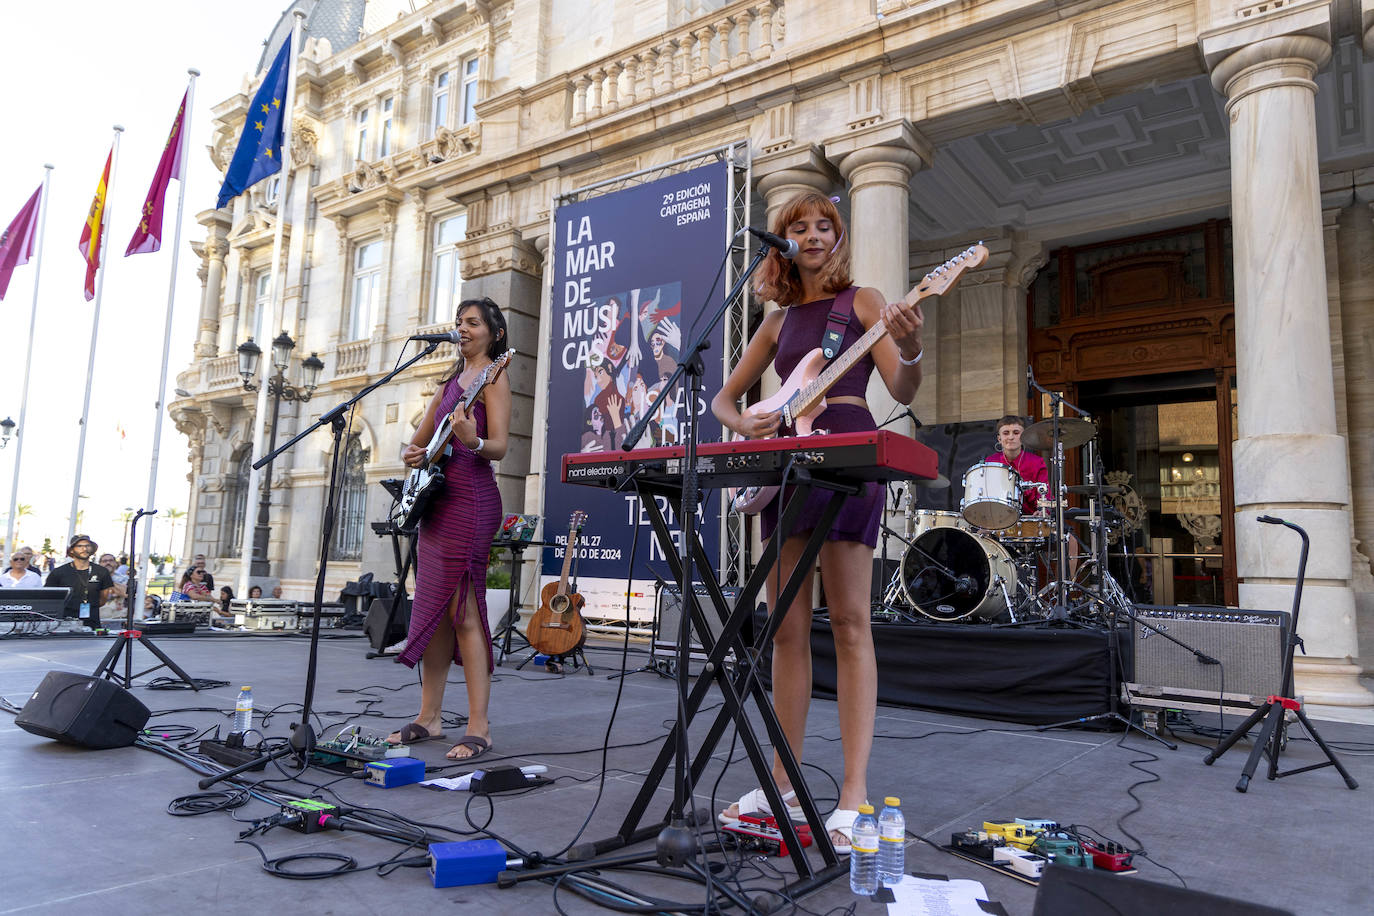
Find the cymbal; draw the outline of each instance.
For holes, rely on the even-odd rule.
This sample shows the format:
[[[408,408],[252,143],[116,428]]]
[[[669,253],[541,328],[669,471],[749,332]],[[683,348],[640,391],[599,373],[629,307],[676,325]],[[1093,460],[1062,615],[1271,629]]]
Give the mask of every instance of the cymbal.
[[[1070,494],[1095,495],[1098,491],[1097,486],[1092,484],[1087,484],[1083,485],[1072,485],[1065,488]],[[1116,495],[1124,492],[1124,488],[1117,486],[1104,486],[1100,489],[1103,495]]]
[[[1074,448],[1085,444],[1095,437],[1096,425],[1088,420],[1077,418],[1060,418],[1059,423],[1060,440],[1065,448]],[[1051,418],[1040,421],[1025,429],[1022,435],[1022,443],[1024,447],[1037,451],[1049,451],[1054,449],[1053,433],[1055,421]]]
[[[945,476],[941,474],[932,479],[913,479],[910,481],[911,485],[931,489],[944,489],[950,487],[950,480]]]

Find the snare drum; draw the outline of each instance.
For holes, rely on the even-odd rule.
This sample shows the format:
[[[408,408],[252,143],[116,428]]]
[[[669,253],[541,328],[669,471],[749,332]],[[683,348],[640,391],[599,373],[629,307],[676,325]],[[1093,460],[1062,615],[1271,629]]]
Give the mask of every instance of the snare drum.
[[[964,494],[960,507],[962,517],[975,527],[992,530],[1004,529],[1016,523],[1021,516],[1020,476],[1009,466],[994,462],[981,462],[969,468],[963,476]]]
[[[1024,516],[1016,523],[1003,530],[998,532],[999,539],[1006,541],[1020,541],[1047,540],[1053,537],[1054,529],[1054,519],[1034,514],[1033,516]]]

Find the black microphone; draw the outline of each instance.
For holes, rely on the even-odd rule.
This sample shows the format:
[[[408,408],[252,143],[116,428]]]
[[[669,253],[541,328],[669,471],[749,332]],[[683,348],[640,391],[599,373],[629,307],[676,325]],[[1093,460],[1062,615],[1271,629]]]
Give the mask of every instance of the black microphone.
[[[1028,364],[1026,376],[1027,376],[1026,402],[1028,406],[1033,402],[1034,396],[1034,383],[1032,367]]]
[[[955,583],[955,590],[957,594],[964,595],[972,595],[975,590],[975,584],[973,578],[967,575],[961,575],[956,578]]]
[[[456,329],[445,332],[412,335],[408,339],[410,340],[432,342],[448,342],[457,345],[460,341],[460,332]]]
[[[913,421],[915,428],[920,429],[923,425],[908,406],[902,412],[880,424],[878,427],[880,429],[906,417],[909,417]]]
[[[772,233],[752,227],[746,227],[746,230],[757,238],[767,246],[776,249],[784,259],[792,259],[799,253],[799,246],[795,240],[785,239]]]
[[[1283,520],[1279,518],[1267,515],[1257,517],[1257,522],[1268,524],[1284,524]]]

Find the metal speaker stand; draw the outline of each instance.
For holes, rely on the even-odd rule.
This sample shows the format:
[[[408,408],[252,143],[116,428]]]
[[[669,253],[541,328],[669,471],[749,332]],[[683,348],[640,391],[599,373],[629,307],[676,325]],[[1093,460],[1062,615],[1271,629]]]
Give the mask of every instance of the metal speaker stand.
[[[165,666],[174,673],[179,681],[194,690],[199,691],[199,685],[167,655],[159,649],[150,637],[134,628],[133,619],[138,592],[134,561],[137,523],[140,518],[156,514],[157,510],[139,509],[132,521],[130,529],[130,568],[129,586],[126,598],[126,616],[124,628],[116,637],[114,643],[93,672],[92,677],[103,677],[126,689],[132,688],[134,680]],[[160,663],[137,674],[132,673],[133,641],[138,642],[160,659]],[[123,673],[119,674],[115,667],[122,653],[124,660]]]
[[[1277,517],[1263,515],[1256,520],[1266,524],[1282,525],[1299,533],[1302,543],[1290,621],[1285,638],[1285,654],[1281,696],[1270,696],[1266,705],[1256,710],[1222,740],[1218,747],[1206,755],[1203,762],[1209,766],[1233,746],[1257,724],[1263,721],[1260,737],[1254,744],[1235,788],[1240,793],[1246,792],[1262,754],[1267,754],[1269,760],[1268,777],[1271,781],[1277,778],[1331,766],[1339,772],[1348,788],[1354,790],[1358,785],[1320,736],[1302,710],[1300,702],[1294,698],[1294,652],[1301,639],[1297,635],[1301,598],[1310,543],[1308,535],[1302,527]],[[1324,762],[1282,772],[1278,770],[1280,756],[1284,747],[1284,718],[1288,710],[1292,711],[1325,756]]]

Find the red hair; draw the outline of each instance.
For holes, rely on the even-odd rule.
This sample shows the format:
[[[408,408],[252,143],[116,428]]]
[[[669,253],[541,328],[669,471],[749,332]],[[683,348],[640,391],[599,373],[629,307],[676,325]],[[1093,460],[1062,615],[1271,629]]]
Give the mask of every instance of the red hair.
[[[821,192],[809,191],[796,194],[781,208],[769,230],[783,237],[789,225],[809,213],[813,213],[831,222],[838,234],[836,247],[822,268],[819,275],[822,287],[827,293],[836,294],[851,286],[851,257],[847,234],[843,220],[833,201]],[[759,299],[775,301],[782,305],[796,304],[803,293],[800,275],[794,263],[784,258],[775,250],[771,250],[759,269],[755,292]]]

